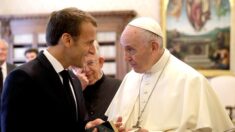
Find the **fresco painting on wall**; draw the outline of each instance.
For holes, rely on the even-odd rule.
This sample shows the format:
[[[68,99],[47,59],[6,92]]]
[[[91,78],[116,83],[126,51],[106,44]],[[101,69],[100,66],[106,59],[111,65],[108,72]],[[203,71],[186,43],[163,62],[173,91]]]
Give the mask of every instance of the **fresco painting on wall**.
[[[166,19],[165,23],[166,37],[166,45],[170,52],[178,58],[182,60],[188,64],[199,70],[215,69],[220,70],[229,70],[230,56],[230,28],[231,24],[230,19],[230,15],[231,13],[229,0],[169,0],[166,7]]]

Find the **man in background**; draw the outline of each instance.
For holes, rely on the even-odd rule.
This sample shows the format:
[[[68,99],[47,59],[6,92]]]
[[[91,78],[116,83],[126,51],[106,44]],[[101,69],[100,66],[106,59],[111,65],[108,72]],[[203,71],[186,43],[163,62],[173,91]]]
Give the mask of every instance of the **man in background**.
[[[1,99],[3,84],[4,82],[6,77],[16,66],[7,62],[8,48],[8,44],[5,40],[1,39],[0,40],[0,97]],[[0,109],[1,107],[1,101],[0,103]],[[1,119],[1,114],[0,117]],[[1,123],[1,120],[0,122]],[[1,124],[0,125],[1,126]],[[0,128],[1,129],[1,127]],[[0,131],[1,132],[1,130]]]
[[[94,41],[94,46],[93,50],[86,55],[83,67],[83,69],[77,68],[73,68],[74,73],[77,75],[81,82],[83,86],[83,93],[85,98],[86,108],[87,108],[90,120],[93,120],[97,118],[100,118],[104,120],[107,120],[107,118],[104,114],[108,107],[115,94],[118,89],[120,84],[121,84],[121,80],[116,79],[109,77],[103,73],[102,68],[105,60],[100,54],[98,41]]]
[[[229,117],[209,83],[207,79],[195,70],[172,55],[167,49],[163,48],[163,36],[162,31],[158,23],[153,19],[145,17],[141,17],[133,20],[126,26],[121,36],[120,42],[125,51],[125,60],[130,64],[133,69],[125,77],[106,113],[108,120],[113,120],[115,121],[118,116],[121,116],[124,125],[126,129],[144,132],[151,131],[188,132],[194,131],[197,132],[222,132],[233,127],[233,125]]]
[[[3,83],[6,77],[16,66],[13,64],[11,64],[7,62],[8,48],[8,44],[5,40],[1,39],[0,40],[0,94],[2,91]]]
[[[38,50],[34,48],[30,48],[26,50],[24,54],[25,56],[26,62],[28,62],[36,58],[38,54]]]

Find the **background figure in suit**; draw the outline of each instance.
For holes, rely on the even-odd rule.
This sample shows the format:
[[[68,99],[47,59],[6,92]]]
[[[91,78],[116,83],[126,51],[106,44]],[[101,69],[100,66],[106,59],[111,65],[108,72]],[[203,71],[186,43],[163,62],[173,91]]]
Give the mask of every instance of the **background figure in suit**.
[[[103,72],[102,69],[104,63],[104,59],[100,54],[99,49],[99,45],[97,41],[94,41],[94,47],[88,55],[86,55],[83,69],[77,68],[73,68],[74,73],[75,73],[80,80],[83,85],[83,92],[85,100],[87,110],[88,110],[89,119],[92,120],[97,119],[95,118],[100,118],[104,120],[107,120],[107,118],[104,114],[113,98],[121,83],[121,80],[120,80],[106,76]]]
[[[5,40],[1,39],[0,40],[0,73],[3,75],[0,75],[1,76],[3,77],[0,79],[4,79],[2,80],[0,80],[1,81],[2,81],[0,86],[0,91],[2,91],[2,85],[6,77],[16,66],[13,64],[11,64],[7,62],[8,48],[8,44]]]
[[[38,54],[38,49],[32,48],[30,48],[26,50],[24,54],[25,56],[26,62],[28,62],[36,58]]]
[[[2,90],[3,86],[3,83],[6,77],[16,66],[7,62],[8,47],[8,43],[5,40],[1,39],[0,40],[0,99],[1,97]],[[1,101],[0,103],[0,108],[1,106]]]
[[[46,39],[48,46],[48,48],[39,54],[37,58],[20,66],[10,73],[6,79],[2,99],[2,119],[1,117],[2,125],[2,132],[38,132],[80,132],[84,131],[85,121],[87,117],[81,86],[76,76],[68,75],[66,70],[70,65],[74,65],[78,67],[82,67],[83,56],[87,54],[96,37],[97,24],[94,18],[89,14],[75,8],[66,8],[52,13],[49,19],[46,30]],[[62,73],[65,73],[67,80]]]

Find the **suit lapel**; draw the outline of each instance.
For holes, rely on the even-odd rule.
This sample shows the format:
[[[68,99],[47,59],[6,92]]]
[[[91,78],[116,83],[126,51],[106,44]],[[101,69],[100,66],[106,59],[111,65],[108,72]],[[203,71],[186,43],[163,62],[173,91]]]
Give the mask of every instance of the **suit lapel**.
[[[87,119],[85,104],[84,99],[82,92],[82,87],[80,82],[77,78],[72,72],[71,70],[69,73],[70,75],[73,87],[73,88],[75,95],[77,103],[77,107],[78,113],[81,119]]]
[[[52,86],[55,89],[53,90],[56,94],[56,96],[57,96],[66,104],[64,105],[68,105],[69,101],[68,98],[66,98],[63,87],[63,85],[60,79],[58,74],[53,67],[49,61],[46,57],[42,52],[40,52],[37,58],[41,63],[48,73],[46,74],[48,74],[47,78],[49,79],[53,77],[55,79],[50,79],[54,82],[50,82]],[[87,116],[86,111],[85,104],[82,92],[82,90],[80,82],[74,74],[70,71],[69,73],[71,78],[71,83],[72,83],[75,96],[77,103],[77,108],[78,114],[77,112],[78,118],[83,120],[88,119]],[[74,107],[70,107],[70,108],[74,110]],[[64,101],[67,100],[67,102]],[[75,112],[74,114],[76,114]],[[76,117],[75,115],[74,117]],[[59,89],[61,90],[58,90]]]
[[[49,83],[48,84],[53,91],[57,96],[59,96],[60,99],[61,97],[63,101],[65,97],[64,94],[63,89],[63,85],[60,79],[58,74],[53,67],[49,61],[43,53],[44,52],[40,52],[37,58],[42,65],[42,66],[45,70],[46,75],[45,76],[49,81]]]
[[[48,84],[53,93],[60,102],[63,102],[64,109],[70,109],[70,111],[73,111],[74,117],[75,118],[76,113],[74,105],[71,105],[71,101],[70,98],[67,97],[65,93],[65,90],[58,74],[53,67],[49,61],[46,57],[41,51],[37,58],[40,62],[46,71],[46,76],[49,81]]]

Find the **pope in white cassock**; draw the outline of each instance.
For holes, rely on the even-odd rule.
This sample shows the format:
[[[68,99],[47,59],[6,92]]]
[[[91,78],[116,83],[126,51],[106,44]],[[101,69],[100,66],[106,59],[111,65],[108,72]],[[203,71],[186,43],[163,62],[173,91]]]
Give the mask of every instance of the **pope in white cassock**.
[[[116,121],[117,117],[121,115],[125,128],[131,130],[165,132],[222,132],[226,130],[231,129],[233,125],[225,110],[206,78],[189,66],[172,55],[168,50],[163,48],[162,39],[163,35],[159,24],[151,18],[141,17],[130,22],[124,30],[121,36],[120,42],[125,51],[125,60],[130,64],[133,69],[125,76],[119,89],[106,112],[109,120]]]

